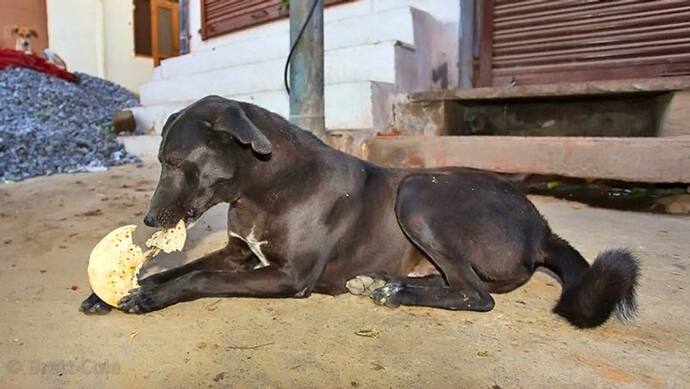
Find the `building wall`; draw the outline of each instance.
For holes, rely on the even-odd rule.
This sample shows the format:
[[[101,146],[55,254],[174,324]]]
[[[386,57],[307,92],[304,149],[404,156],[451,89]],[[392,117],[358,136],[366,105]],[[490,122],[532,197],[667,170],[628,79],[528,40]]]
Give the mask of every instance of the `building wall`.
[[[16,39],[11,33],[12,27],[19,26],[33,28],[38,33],[38,38],[34,39],[32,43],[32,48],[36,53],[40,53],[47,47],[48,37],[46,18],[46,13],[45,0],[0,0],[0,47],[14,49],[16,43]]]
[[[49,44],[52,50],[64,59],[70,71],[79,71],[98,76],[103,76],[99,73],[96,52],[97,39],[96,34],[96,7],[97,1],[89,0],[47,0],[48,27],[49,33]]]
[[[106,19],[105,28],[106,78],[116,82],[134,91],[138,91],[140,86],[152,79],[153,67],[153,60],[149,57],[135,55],[134,48],[134,30],[132,0],[105,0],[105,11]]]
[[[104,78],[119,84],[138,93],[139,86],[151,79],[153,71],[153,62],[151,58],[137,57],[134,51],[134,40],[132,2],[128,0],[47,0],[48,27],[50,47],[64,59],[70,71],[78,71]]]

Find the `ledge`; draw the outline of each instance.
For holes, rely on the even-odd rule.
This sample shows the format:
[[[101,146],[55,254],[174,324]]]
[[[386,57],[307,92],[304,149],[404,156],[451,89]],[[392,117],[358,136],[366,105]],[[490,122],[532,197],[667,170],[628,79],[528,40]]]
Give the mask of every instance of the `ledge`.
[[[578,96],[603,95],[635,93],[643,93],[666,92],[690,89],[690,76],[604,81],[558,83],[552,84],[515,86],[511,88],[501,87],[492,87],[465,89],[444,90],[412,93],[408,95],[411,102],[434,101],[505,99],[523,98]]]

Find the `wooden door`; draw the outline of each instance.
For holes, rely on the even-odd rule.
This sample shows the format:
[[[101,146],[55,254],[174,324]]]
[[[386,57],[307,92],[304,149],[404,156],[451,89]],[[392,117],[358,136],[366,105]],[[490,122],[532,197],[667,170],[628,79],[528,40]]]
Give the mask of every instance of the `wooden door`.
[[[155,66],[159,65],[161,60],[179,55],[179,5],[177,2],[168,0],[151,0],[151,42],[152,54]]]

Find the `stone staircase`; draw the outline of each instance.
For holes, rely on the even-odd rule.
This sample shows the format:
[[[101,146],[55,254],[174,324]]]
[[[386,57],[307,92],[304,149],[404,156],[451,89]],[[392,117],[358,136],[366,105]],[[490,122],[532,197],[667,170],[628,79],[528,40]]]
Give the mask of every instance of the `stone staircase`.
[[[651,183],[690,183],[690,136],[645,138],[639,137],[525,137],[499,136],[409,136],[371,137],[364,142],[360,156],[378,164],[394,167],[431,167],[454,166],[470,167],[504,173],[596,179]]]
[[[440,89],[449,79],[431,77],[445,67],[450,78],[455,70],[455,54],[443,50],[450,46],[448,28],[456,28],[413,6],[379,9],[369,8],[362,2],[352,2],[356,12],[335,13],[327,8],[325,14],[325,111],[329,142],[336,147],[384,165],[427,167],[448,165],[467,166],[503,172],[646,182],[690,182],[690,77],[669,77],[664,79],[566,83],[508,88]],[[156,135],[124,138],[125,146],[139,156],[154,157],[160,141],[160,130],[168,115],[206,95],[214,94],[255,103],[287,117],[289,112],[288,96],[283,87],[283,65],[289,49],[287,20],[267,25],[257,33],[251,29],[224,37],[223,43],[202,42],[201,49],[186,55],[166,60],[155,70],[154,79],[141,88],[141,100],[148,117],[152,119]],[[375,136],[378,132],[394,136]]]
[[[416,167],[465,166],[507,173],[528,174],[657,183],[690,183],[690,76],[655,79],[626,80],[538,85],[509,88],[485,88],[433,91],[400,95],[395,105],[390,125],[391,135],[368,138],[358,151],[362,157],[382,165]]]
[[[388,123],[392,96],[397,93],[431,89],[431,56],[427,49],[418,52],[416,44],[422,43],[429,48],[439,25],[430,14],[409,6],[399,8],[340,18],[329,17],[330,8],[325,11],[325,103],[326,127],[330,130],[355,130],[370,133],[384,129]],[[163,61],[154,73],[154,79],[141,87],[141,102],[158,133],[169,114],[206,95],[215,94],[234,99],[252,102],[287,117],[289,113],[288,97],[283,84],[283,68],[289,49],[289,31],[285,20],[260,34],[243,34],[241,39]]]

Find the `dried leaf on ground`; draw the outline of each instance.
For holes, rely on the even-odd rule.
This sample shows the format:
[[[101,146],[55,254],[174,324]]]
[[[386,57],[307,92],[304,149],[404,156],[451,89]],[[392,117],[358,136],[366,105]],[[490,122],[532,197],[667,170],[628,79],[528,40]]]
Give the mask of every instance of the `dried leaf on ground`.
[[[377,338],[380,336],[380,332],[376,329],[362,329],[355,332],[355,335],[364,337]]]

